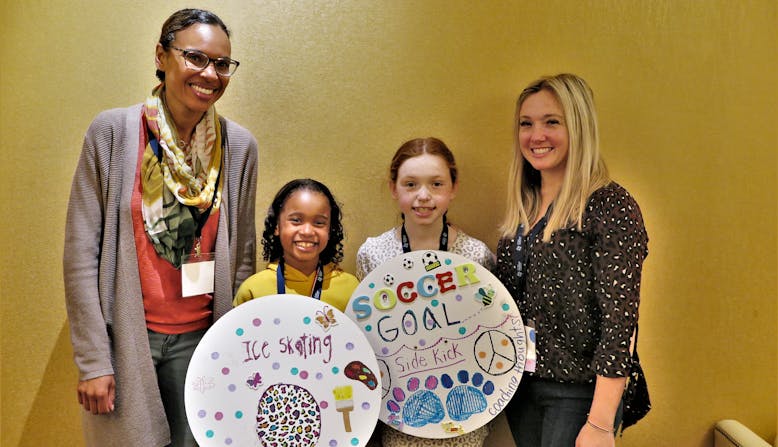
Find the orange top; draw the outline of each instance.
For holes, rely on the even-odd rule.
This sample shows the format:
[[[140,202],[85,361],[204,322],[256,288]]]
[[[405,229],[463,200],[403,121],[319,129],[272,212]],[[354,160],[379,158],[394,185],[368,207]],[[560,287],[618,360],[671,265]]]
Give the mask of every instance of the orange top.
[[[167,334],[180,334],[208,328],[211,324],[212,312],[212,293],[182,298],[181,271],[157,254],[145,231],[142,213],[142,188],[140,177],[142,158],[145,145],[141,143],[131,202],[131,210],[143,301],[147,326],[151,331]],[[210,253],[214,250],[219,218],[219,210],[209,216],[201,232],[201,253]]]

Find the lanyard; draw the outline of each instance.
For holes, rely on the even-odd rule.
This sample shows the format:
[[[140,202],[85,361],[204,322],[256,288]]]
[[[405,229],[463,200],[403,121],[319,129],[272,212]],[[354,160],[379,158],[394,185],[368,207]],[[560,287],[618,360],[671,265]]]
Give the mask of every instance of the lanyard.
[[[316,275],[312,291],[310,296],[315,299],[320,300],[322,291],[324,274],[321,262],[318,262],[316,270]],[[276,273],[277,281],[277,294],[285,294],[284,265],[283,256],[279,260]]]
[[[540,219],[526,236],[523,235],[524,229],[524,224],[519,224],[515,238],[515,248],[512,254],[513,260],[516,265],[516,272],[519,283],[519,293],[523,293],[523,286],[525,281],[524,274],[524,270],[529,259],[529,246],[536,237],[540,233],[545,229],[552,207],[553,206],[549,206],[545,215]]]
[[[202,230],[210,214],[213,207],[213,201],[206,211],[200,213],[196,207],[192,206],[188,206],[193,218],[197,224],[195,235],[195,252],[199,257],[201,250],[201,238]],[[219,181],[217,177],[217,182]]]
[[[442,218],[443,227],[441,232],[439,244],[439,251],[447,251],[448,247],[448,227],[445,213]],[[403,252],[407,253],[411,252],[411,248],[408,236],[406,231],[404,221],[401,230],[401,235]]]

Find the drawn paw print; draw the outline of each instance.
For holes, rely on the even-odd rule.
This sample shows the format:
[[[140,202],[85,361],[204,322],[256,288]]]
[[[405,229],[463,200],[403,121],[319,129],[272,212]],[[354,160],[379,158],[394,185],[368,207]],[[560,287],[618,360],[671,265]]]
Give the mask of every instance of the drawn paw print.
[[[414,376],[407,381],[407,392],[413,393],[406,399],[406,393],[401,387],[395,387],[392,391],[392,398],[387,403],[387,408],[391,414],[388,418],[388,423],[400,429],[403,424],[416,428],[431,424],[436,424],[443,420],[445,413],[441,400],[433,391],[438,387],[438,379],[433,376],[428,376],[424,383],[424,389],[420,389],[421,385],[420,380]]]
[[[441,383],[443,387],[450,390],[446,398],[446,407],[449,417],[456,421],[463,421],[469,419],[470,416],[485,411],[488,405],[485,396],[491,395],[495,389],[493,382],[488,380],[484,381],[484,376],[480,373],[474,373],[471,381],[469,371],[461,370],[457,374],[457,379],[460,384],[456,386],[453,379],[447,374],[441,375]],[[469,381],[471,385],[467,385]]]

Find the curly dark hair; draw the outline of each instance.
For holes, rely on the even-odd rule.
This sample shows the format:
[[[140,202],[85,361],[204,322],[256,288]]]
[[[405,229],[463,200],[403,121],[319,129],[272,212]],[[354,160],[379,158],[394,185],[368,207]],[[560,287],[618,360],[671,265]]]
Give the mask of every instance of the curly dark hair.
[[[277,193],[268,210],[264,223],[264,229],[262,234],[263,260],[274,262],[279,260],[283,254],[283,249],[279,237],[274,234],[278,225],[278,219],[287,200],[293,193],[299,190],[305,190],[322,194],[328,199],[331,210],[329,236],[328,244],[320,254],[319,258],[323,266],[331,262],[339,265],[343,258],[343,246],[344,232],[341,220],[342,213],[338,203],[329,189],[322,183],[312,179],[294,179],[284,185]]]

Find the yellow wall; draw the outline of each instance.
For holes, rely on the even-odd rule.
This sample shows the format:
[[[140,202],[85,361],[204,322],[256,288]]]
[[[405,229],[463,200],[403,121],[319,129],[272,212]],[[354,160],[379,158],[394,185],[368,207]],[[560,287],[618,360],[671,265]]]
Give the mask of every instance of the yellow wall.
[[[383,181],[390,156],[400,143],[412,137],[434,135],[446,141],[458,156],[462,183],[451,213],[453,220],[494,247],[505,195],[506,165],[510,157],[513,105],[519,89],[539,75],[568,71],[584,76],[594,88],[600,112],[604,152],[614,177],[638,197],[652,242],[644,273],[640,348],[656,409],[618,441],[621,446],[710,446],[712,424],[719,418],[738,418],[770,440],[776,433],[778,322],[776,182],[778,143],[778,2],[773,0],[523,1],[232,1],[200,1],[220,14],[234,32],[233,57],[243,62],[217,109],[248,127],[261,143],[258,219],[280,185],[293,177],[312,176],[330,185],[344,206],[347,241],[346,269],[353,270],[356,249],[366,236],[375,235],[397,221]],[[61,258],[66,201],[84,130],[101,109],[138,103],[153,86],[153,50],[161,23],[173,10],[192,4],[184,1],[2,1],[0,146],[2,150],[3,229],[0,233],[2,268],[2,446],[80,445],[81,435],[63,296]]]

